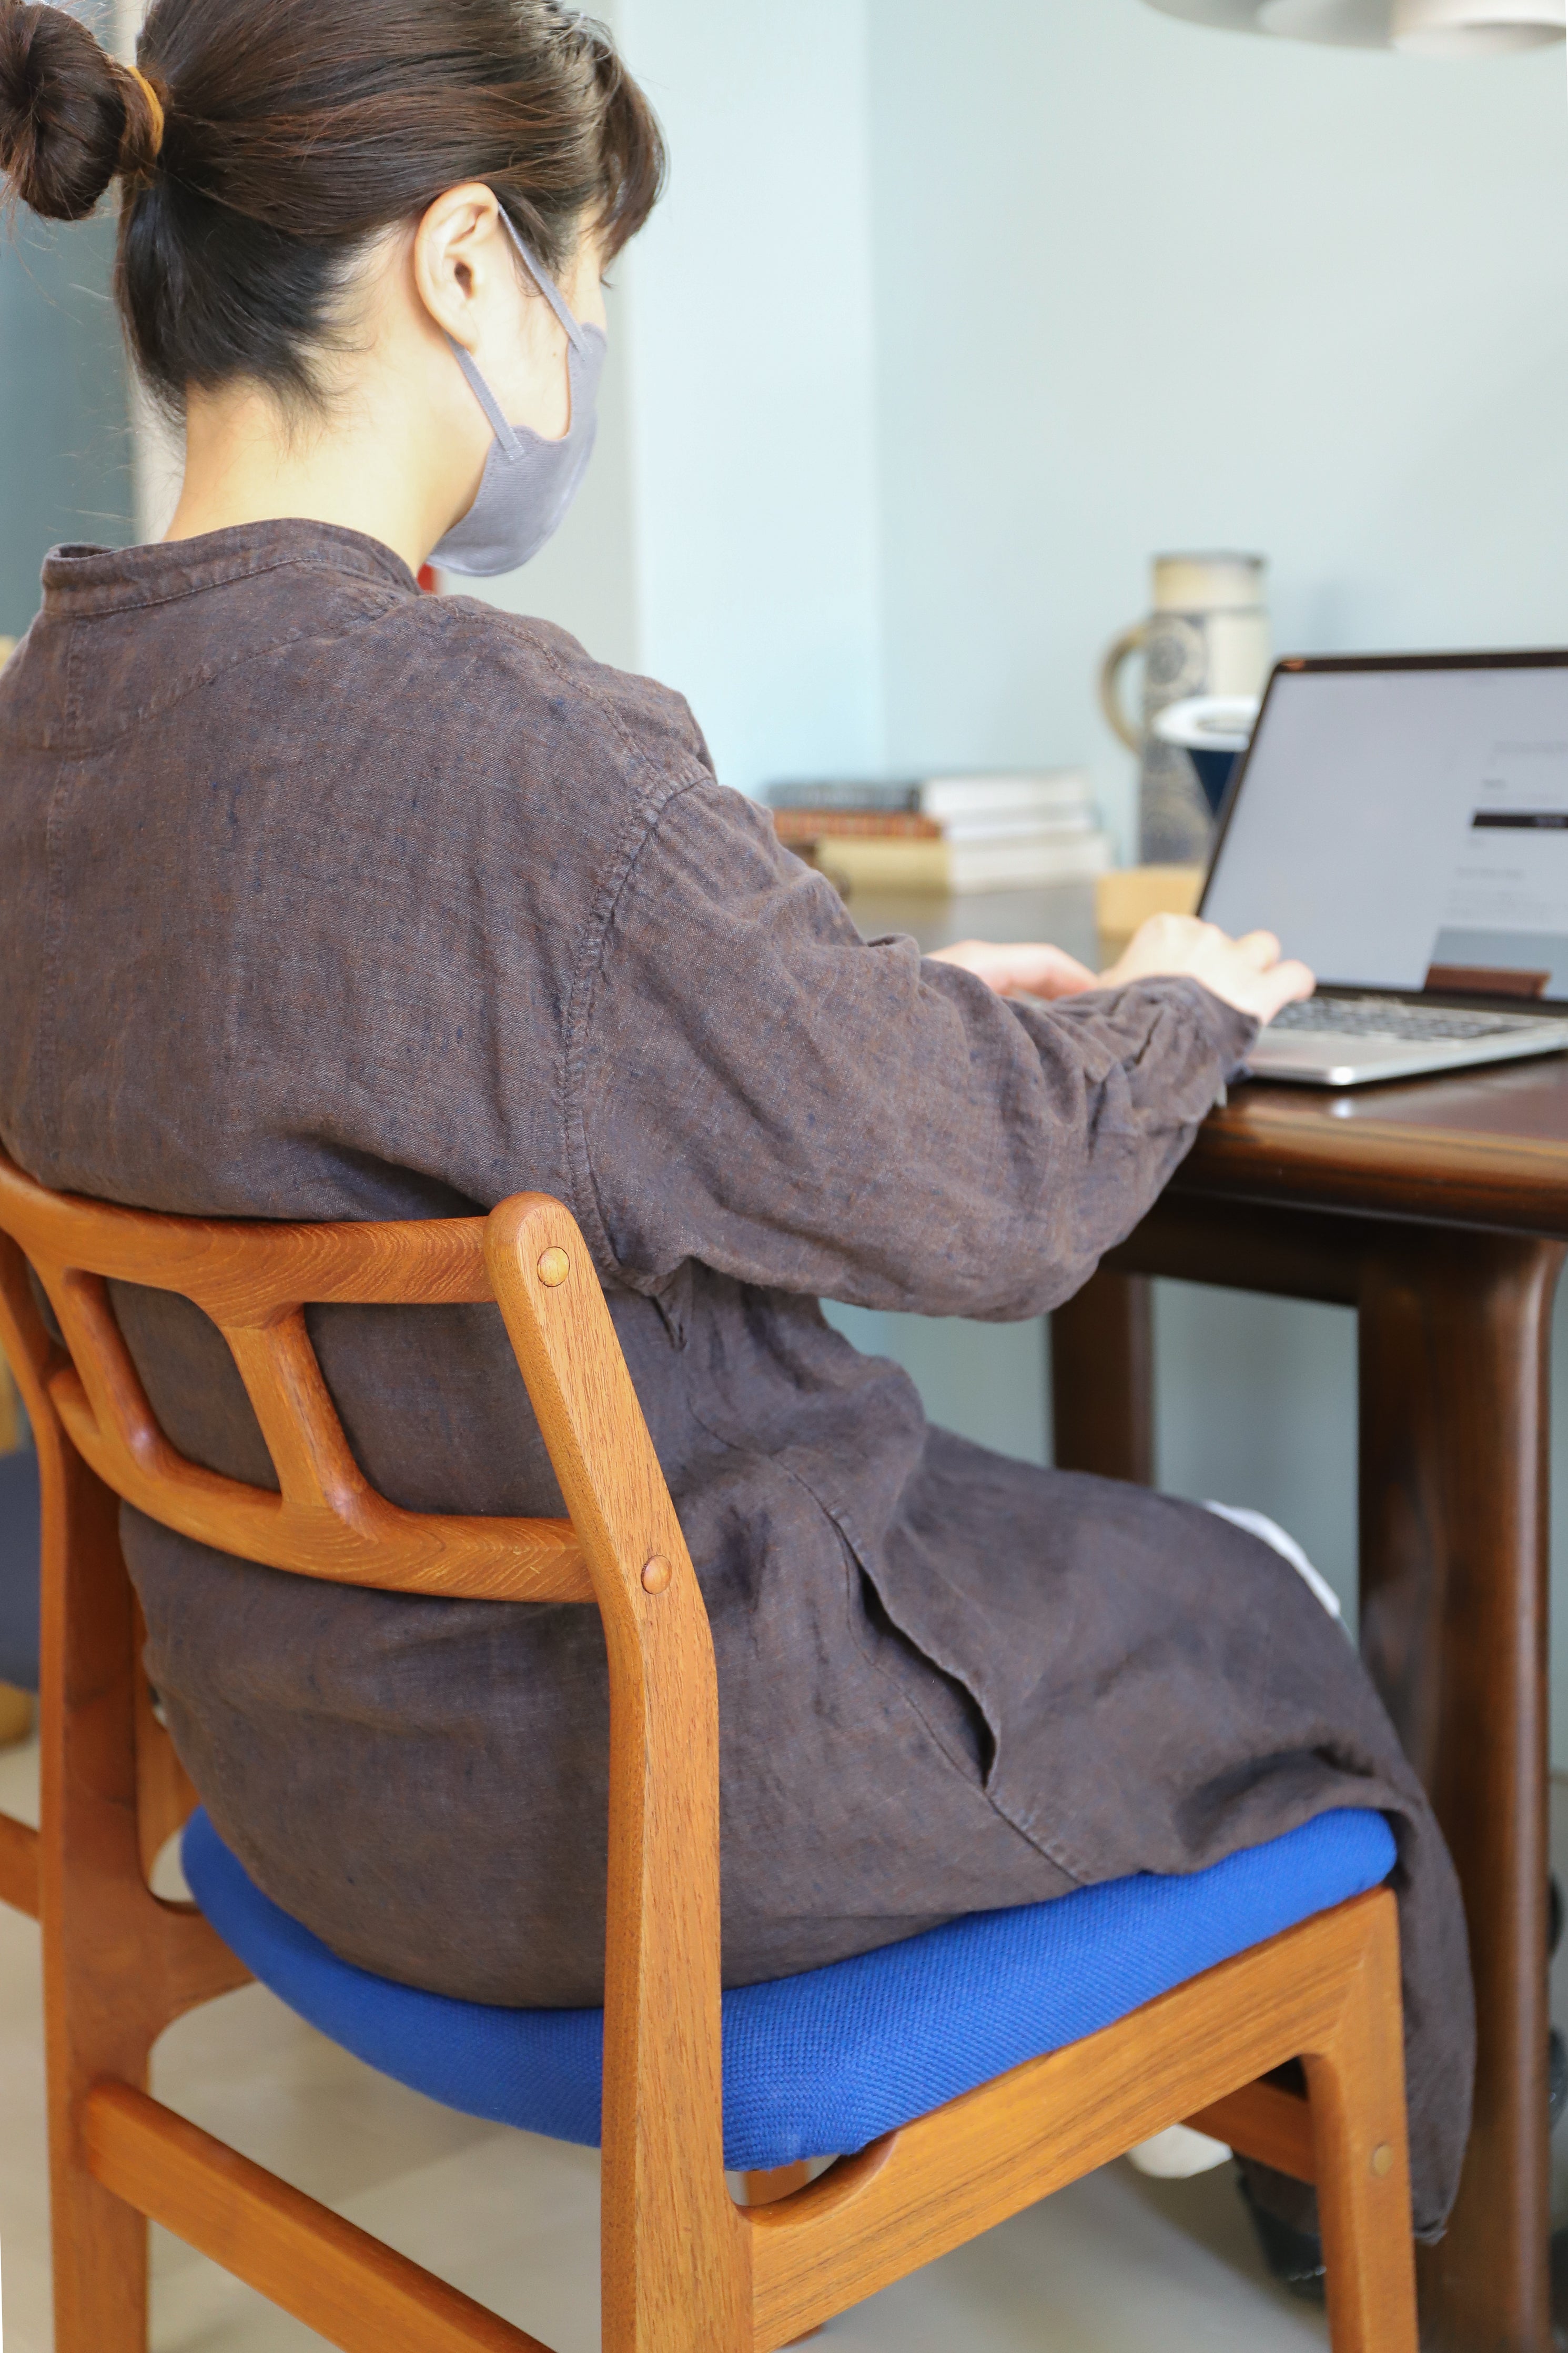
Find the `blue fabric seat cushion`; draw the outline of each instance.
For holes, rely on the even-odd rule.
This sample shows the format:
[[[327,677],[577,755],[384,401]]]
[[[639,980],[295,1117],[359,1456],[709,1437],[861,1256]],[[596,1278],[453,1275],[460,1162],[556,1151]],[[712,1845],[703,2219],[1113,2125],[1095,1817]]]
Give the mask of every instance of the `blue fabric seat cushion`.
[[[1216,1963],[1384,1881],[1395,1862],[1394,1838],[1381,1813],[1342,1809],[1190,1876],[1133,1875],[1027,1907],[970,1915],[898,1944],[792,1978],[730,1990],[722,1997],[725,2161],[732,2170],[768,2169],[810,2157],[847,2154],[1018,2063],[1089,2035]],[[376,2069],[457,2110],[583,2145],[599,2143],[604,2012],[504,2009],[420,1991],[350,1966],[259,1892],[200,1810],[183,1837],[184,1872],[198,1905],[256,1976],[300,2016]]]

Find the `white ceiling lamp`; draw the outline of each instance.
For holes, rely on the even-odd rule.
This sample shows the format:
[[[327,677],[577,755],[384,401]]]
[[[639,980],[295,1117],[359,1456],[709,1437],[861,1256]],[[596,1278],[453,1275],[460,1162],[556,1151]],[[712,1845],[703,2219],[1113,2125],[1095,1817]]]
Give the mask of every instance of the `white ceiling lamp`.
[[[1344,47],[1392,49],[1412,56],[1459,59],[1510,54],[1564,39],[1564,0],[1149,0],[1163,13],[1209,26]]]

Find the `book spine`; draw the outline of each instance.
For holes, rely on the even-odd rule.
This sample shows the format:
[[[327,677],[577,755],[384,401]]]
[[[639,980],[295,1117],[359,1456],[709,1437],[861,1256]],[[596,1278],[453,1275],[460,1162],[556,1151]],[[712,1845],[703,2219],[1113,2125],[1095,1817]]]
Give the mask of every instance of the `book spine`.
[[[875,784],[860,781],[821,780],[804,784],[778,783],[768,787],[763,798],[773,810],[879,814],[920,814],[920,785],[912,781]]]
[[[1096,832],[1055,842],[953,844],[940,839],[819,837],[811,852],[816,866],[850,890],[893,891],[906,890],[953,892],[1038,887],[1047,883],[1091,878],[1110,866],[1110,837]]]
[[[943,829],[936,820],[919,815],[897,812],[858,812],[837,809],[792,809],[774,810],[774,824],[780,839],[792,846],[823,838],[886,838],[940,839]]]
[[[1033,776],[933,779],[920,786],[918,805],[923,813],[942,820],[961,818],[977,809],[996,814],[1038,814],[1089,807],[1093,799],[1089,778],[1083,771],[1063,770]]]
[[[1040,813],[1012,813],[1004,815],[940,820],[938,828],[943,839],[952,842],[1009,842],[1024,845],[1077,838],[1098,830],[1098,814],[1092,807],[1079,810]]]
[[[1016,813],[938,819],[904,814],[818,810],[784,810],[773,812],[779,839],[792,846],[820,839],[943,839],[952,842],[983,841],[1030,844],[1080,837],[1097,830],[1095,811],[1087,809],[1046,814]]]

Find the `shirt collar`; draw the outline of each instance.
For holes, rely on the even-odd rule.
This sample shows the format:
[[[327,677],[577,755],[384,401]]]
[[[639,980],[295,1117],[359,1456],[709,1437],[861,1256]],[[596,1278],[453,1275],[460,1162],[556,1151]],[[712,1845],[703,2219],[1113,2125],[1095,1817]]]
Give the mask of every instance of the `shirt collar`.
[[[159,604],[251,575],[293,565],[375,581],[416,596],[419,586],[405,562],[382,543],[356,531],[309,520],[282,519],[239,525],[187,539],[115,549],[71,543],[54,548],[44,562],[43,575],[45,613],[64,616],[114,612]]]

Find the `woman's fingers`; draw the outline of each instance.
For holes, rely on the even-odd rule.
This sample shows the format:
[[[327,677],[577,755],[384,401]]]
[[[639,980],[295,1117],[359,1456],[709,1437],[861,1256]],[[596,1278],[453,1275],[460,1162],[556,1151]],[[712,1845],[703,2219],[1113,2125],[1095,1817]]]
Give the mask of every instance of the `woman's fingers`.
[[[1273,1019],[1286,1005],[1310,997],[1315,990],[1315,976],[1305,964],[1295,958],[1276,963],[1259,977],[1263,1003],[1258,1007],[1259,1018],[1266,1022]]]
[[[1267,930],[1257,930],[1241,936],[1234,944],[1237,952],[1260,971],[1267,971],[1279,963],[1282,946],[1277,935]]]
[[[1310,994],[1315,981],[1305,966],[1295,959],[1280,962],[1280,943],[1273,933],[1260,928],[1234,941],[1216,926],[1198,919],[1166,916],[1151,919],[1137,934],[1119,962],[1102,978],[1102,986],[1114,987],[1142,979],[1184,976],[1194,979],[1237,1008],[1267,1022],[1289,1002]]]
[[[1162,913],[1145,920],[1117,960],[1100,976],[1101,987],[1117,987],[1142,978],[1188,972],[1205,938],[1224,936],[1194,917]]]

